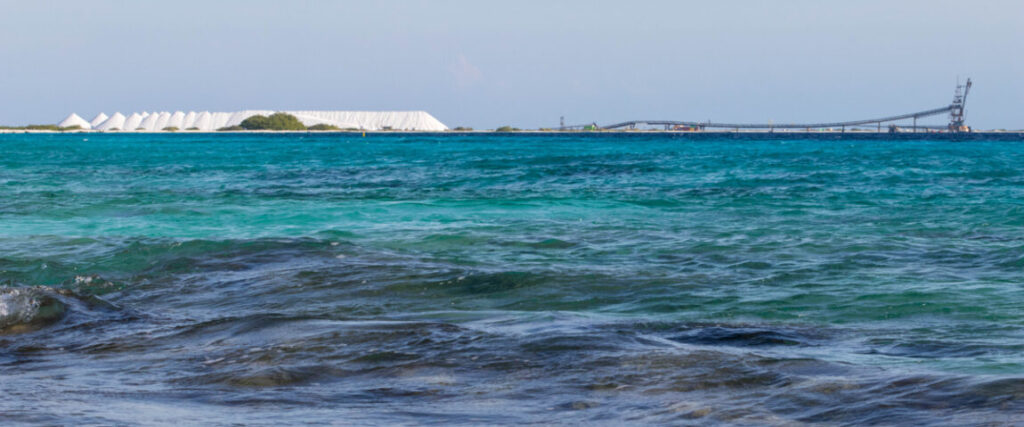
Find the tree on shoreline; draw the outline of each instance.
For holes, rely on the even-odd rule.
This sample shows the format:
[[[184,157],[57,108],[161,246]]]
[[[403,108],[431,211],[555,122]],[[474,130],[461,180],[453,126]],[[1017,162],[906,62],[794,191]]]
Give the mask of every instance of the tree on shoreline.
[[[240,127],[247,130],[307,130],[306,126],[294,116],[286,113],[276,113],[269,116],[257,115],[247,118],[240,123]]]
[[[336,126],[328,124],[317,124],[309,127],[307,130],[314,131],[340,131],[341,129]]]

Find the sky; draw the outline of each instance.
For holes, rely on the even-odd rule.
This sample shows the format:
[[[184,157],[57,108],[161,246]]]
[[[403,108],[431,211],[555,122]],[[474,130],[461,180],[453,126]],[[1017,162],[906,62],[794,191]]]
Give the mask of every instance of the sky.
[[[301,1],[254,0],[114,1],[0,0],[0,124],[56,123],[73,111],[89,120],[98,112],[282,110],[426,110],[450,127],[492,128],[503,125],[532,128],[557,126],[563,115],[567,124],[607,124],[628,120],[709,120],[727,122],[808,122],[862,119],[924,110],[949,105],[958,78],[975,81],[967,105],[967,123],[979,129],[1024,128],[1024,0],[868,0],[854,1],[790,0],[756,1],[453,0]],[[945,124],[947,117],[935,117],[921,123]]]

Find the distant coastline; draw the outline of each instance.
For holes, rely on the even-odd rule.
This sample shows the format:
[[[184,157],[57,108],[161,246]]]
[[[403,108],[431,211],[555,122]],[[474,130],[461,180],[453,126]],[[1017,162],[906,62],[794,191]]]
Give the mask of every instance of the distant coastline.
[[[552,134],[639,134],[711,135],[747,134],[752,135],[779,135],[844,135],[890,135],[895,134],[887,131],[848,129],[844,131],[838,130],[776,130],[772,131],[762,130],[716,130],[688,131],[655,129],[645,130],[544,130],[524,129],[512,131],[502,131],[489,129],[471,130],[420,131],[414,130],[348,130],[344,129],[332,130],[230,130],[208,131],[187,130],[171,131],[104,131],[81,129],[52,130],[10,127],[0,129],[0,134],[88,134],[111,135],[156,134],[169,135],[222,134],[226,135],[237,134],[405,134],[505,134],[509,135]],[[993,129],[995,130],[973,130],[965,134],[1023,134],[1024,130]],[[953,135],[956,133],[931,131],[925,132],[900,131],[894,133],[901,135]]]

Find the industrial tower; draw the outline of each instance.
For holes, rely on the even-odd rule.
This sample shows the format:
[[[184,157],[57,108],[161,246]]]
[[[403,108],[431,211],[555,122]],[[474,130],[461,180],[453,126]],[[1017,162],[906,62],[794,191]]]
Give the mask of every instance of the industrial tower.
[[[969,77],[963,86],[958,82],[955,92],[954,98],[950,110],[950,116],[949,131],[954,132],[970,132],[970,127],[966,126],[964,116],[966,99],[972,84]]]

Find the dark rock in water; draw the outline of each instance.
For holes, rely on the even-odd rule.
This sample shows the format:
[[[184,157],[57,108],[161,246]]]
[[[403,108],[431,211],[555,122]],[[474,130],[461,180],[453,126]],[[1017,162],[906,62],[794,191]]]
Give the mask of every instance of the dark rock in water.
[[[0,289],[0,334],[14,334],[34,331],[59,321],[66,315],[67,307],[52,291],[47,288],[6,288]]]
[[[755,346],[794,346],[809,345],[810,337],[801,336],[790,330],[775,330],[763,328],[741,327],[708,327],[706,328],[699,328],[672,338],[676,341],[693,344],[712,345]]]

